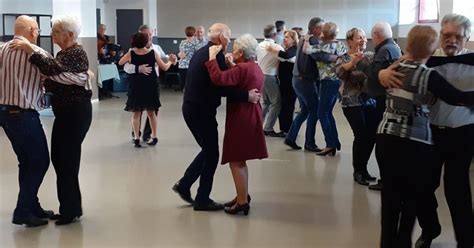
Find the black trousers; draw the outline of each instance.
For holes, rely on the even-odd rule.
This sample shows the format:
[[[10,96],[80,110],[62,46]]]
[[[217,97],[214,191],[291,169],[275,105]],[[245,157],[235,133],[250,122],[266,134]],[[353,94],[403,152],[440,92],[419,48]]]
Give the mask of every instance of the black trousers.
[[[435,152],[434,146],[391,135],[377,135],[376,140],[376,153],[381,175],[383,179],[383,188],[381,193],[382,213],[381,225],[382,229],[381,234],[381,248],[411,248],[411,237],[417,213],[425,210],[430,204],[430,182],[435,172],[433,168],[433,160]]]
[[[184,89],[186,82],[186,77],[188,69],[181,69],[181,67],[178,71],[179,75],[179,89],[182,90]]]
[[[59,211],[61,215],[68,216],[82,216],[81,195],[78,178],[80,165],[82,143],[90,127],[92,119],[92,106],[89,100],[88,102],[77,104],[67,107],[55,108],[53,104],[53,110],[55,115],[55,119],[53,125],[51,143],[51,159],[57,175],[57,190],[60,206]]]
[[[280,77],[280,82],[279,86],[281,95],[281,108],[279,116],[278,115],[280,130],[283,132],[288,133],[290,128],[293,121],[295,106],[296,99],[297,97],[292,85],[292,77],[286,78]]]
[[[184,175],[180,180],[180,187],[186,190],[189,190],[194,182],[200,177],[198,192],[194,201],[198,203],[206,203],[210,200],[209,196],[212,189],[214,175],[217,167],[219,156],[217,121],[216,120],[216,110],[211,110],[188,103],[183,103],[182,111],[184,119],[187,125],[201,149],[201,150],[186,170]]]
[[[438,205],[436,200],[435,191],[440,185],[442,170],[444,164],[444,191],[451,215],[455,236],[458,244],[457,248],[474,247],[474,225],[472,217],[472,198],[470,184],[470,167],[474,151],[474,124],[454,128],[444,128],[433,125],[431,126],[435,143],[436,155],[434,165],[436,171],[432,183],[431,200],[430,211],[424,211],[431,214],[430,218],[419,219],[424,235],[430,235],[432,231],[429,224],[434,222],[439,224],[436,209]],[[428,225],[423,223],[428,221]]]
[[[354,172],[363,173],[367,173],[367,165],[373,150],[375,143],[376,132],[378,123],[376,118],[377,114],[375,106],[355,106],[353,107],[344,107],[343,112],[350,125],[354,135],[354,139],[352,149],[352,155]]]

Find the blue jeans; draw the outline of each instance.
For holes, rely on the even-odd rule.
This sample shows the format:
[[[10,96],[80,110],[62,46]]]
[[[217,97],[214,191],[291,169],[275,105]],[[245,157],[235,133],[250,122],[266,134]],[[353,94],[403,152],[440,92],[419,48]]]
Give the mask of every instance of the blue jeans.
[[[316,125],[318,118],[317,114],[318,104],[318,97],[316,84],[317,84],[314,80],[304,79],[293,77],[292,83],[301,107],[301,111],[294,119],[287,136],[287,140],[295,142],[296,139],[301,126],[306,119],[307,121],[305,137],[305,147],[316,147],[315,139]]]
[[[47,141],[40,121],[38,112],[34,111],[17,112],[13,113],[6,111],[0,111],[0,125],[4,130],[12,145],[13,149],[17,156],[19,163],[19,191],[17,204],[14,215],[18,217],[29,217],[40,211],[41,207],[37,196],[39,188],[47,171],[50,162]]]
[[[340,143],[338,138],[338,134],[335,120],[332,112],[338,96],[338,91],[340,84],[340,80],[331,80],[325,79],[320,82],[318,117],[320,121],[325,138],[326,143],[326,147],[335,148],[340,149]]]

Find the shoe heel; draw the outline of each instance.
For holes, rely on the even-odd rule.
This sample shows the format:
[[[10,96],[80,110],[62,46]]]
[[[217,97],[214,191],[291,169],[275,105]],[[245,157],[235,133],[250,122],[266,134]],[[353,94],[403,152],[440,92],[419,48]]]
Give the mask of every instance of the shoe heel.
[[[244,215],[247,216],[248,216],[249,212],[249,209],[245,210],[244,211]]]

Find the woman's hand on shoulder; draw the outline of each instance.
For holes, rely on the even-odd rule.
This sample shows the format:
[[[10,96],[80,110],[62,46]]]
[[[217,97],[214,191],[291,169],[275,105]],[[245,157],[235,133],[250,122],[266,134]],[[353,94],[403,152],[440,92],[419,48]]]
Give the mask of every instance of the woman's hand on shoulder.
[[[217,54],[222,50],[222,45],[214,45],[209,47],[209,60],[217,59],[216,58]]]

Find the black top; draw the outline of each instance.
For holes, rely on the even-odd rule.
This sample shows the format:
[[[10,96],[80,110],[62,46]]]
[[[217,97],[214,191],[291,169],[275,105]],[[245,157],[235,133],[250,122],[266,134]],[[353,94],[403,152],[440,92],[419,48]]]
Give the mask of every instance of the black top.
[[[330,54],[324,53],[314,53],[310,55],[304,53],[303,51],[304,39],[301,39],[297,45],[296,60],[293,70],[293,76],[300,77],[311,80],[319,80],[319,71],[315,61],[329,61]],[[309,40],[309,44],[312,46],[317,45],[321,42],[315,37],[313,35]]]
[[[31,63],[38,67],[43,75],[50,76],[58,75],[64,72],[77,73],[82,73],[87,72],[89,67],[87,55],[81,45],[75,45],[71,47],[60,51],[54,59],[41,53],[34,52],[29,60]],[[53,107],[65,107],[77,103],[90,102],[92,91],[84,87],[86,86],[74,85],[69,85],[54,81],[50,79],[46,79],[44,84],[47,91],[53,93],[52,102]]]
[[[287,81],[291,82],[293,74],[293,68],[295,64],[294,62],[285,61],[281,61],[279,65],[279,74],[280,81]],[[280,58],[287,59],[287,60],[292,58],[296,56],[297,49],[296,45],[289,48],[285,51],[280,51],[278,55]]]
[[[183,103],[192,104],[199,108],[204,108],[210,111],[215,111],[217,107],[221,105],[221,97],[224,96],[229,98],[229,100],[244,102],[248,102],[248,92],[231,87],[218,87],[212,84],[207,68],[205,64],[209,59],[209,47],[216,44],[210,43],[196,51],[191,59],[187,73]],[[227,70],[224,53],[221,51],[216,57],[218,63],[221,70]]]

